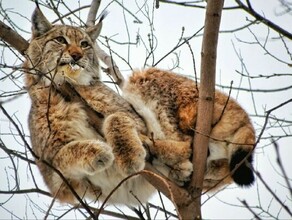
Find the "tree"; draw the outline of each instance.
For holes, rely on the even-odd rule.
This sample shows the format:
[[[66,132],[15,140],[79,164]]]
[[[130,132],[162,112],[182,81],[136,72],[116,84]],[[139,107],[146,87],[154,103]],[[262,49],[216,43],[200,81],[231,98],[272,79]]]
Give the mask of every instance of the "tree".
[[[288,114],[278,115],[279,110],[287,111],[291,105],[291,100],[288,95],[291,85],[283,86],[275,85],[265,90],[263,85],[258,89],[254,89],[255,80],[267,81],[269,79],[283,83],[291,77],[289,70],[291,66],[291,57],[290,46],[291,34],[282,22],[278,25],[253,7],[253,3],[249,1],[243,2],[237,0],[225,3],[223,14],[236,13],[240,10],[244,10],[243,17],[247,16],[245,22],[236,23],[236,28],[224,30],[224,19],[219,38],[235,35],[232,43],[234,50],[231,59],[223,54],[219,47],[219,62],[239,62],[235,68],[241,67],[241,70],[230,70],[237,76],[231,76],[232,80],[238,80],[233,84],[225,86],[229,79],[216,86],[231,93],[236,92],[240,103],[245,98],[240,91],[246,91],[251,100],[253,115],[258,131],[258,151],[265,151],[272,146],[282,146],[282,142],[291,143],[291,121]],[[136,2],[136,7],[117,1],[112,1],[99,8],[119,9],[124,20],[124,29],[116,36],[107,37],[114,33],[119,33],[111,28],[117,21],[110,20],[104,26],[110,27],[105,30],[106,35],[101,38],[99,44],[110,56],[103,53],[100,55],[107,64],[116,68],[111,75],[115,76],[119,69],[130,69],[147,65],[179,70],[184,67],[189,72],[197,72],[197,64],[200,59],[196,54],[201,50],[195,50],[202,33],[203,21],[196,23],[198,27],[193,24],[179,30],[175,30],[171,27],[161,42],[158,29],[163,27],[159,24],[159,15],[163,8],[173,8],[178,9],[179,5],[183,5],[182,11],[191,11],[192,17],[198,20],[203,19],[206,4],[202,1],[197,1],[180,3],[172,1]],[[41,206],[30,199],[32,193],[37,192],[41,198],[49,196],[48,192],[39,186],[39,180],[29,148],[29,143],[26,139],[29,134],[24,126],[25,116],[15,112],[14,106],[25,92],[19,79],[23,59],[17,51],[21,53],[25,50],[25,41],[21,38],[16,38],[15,31],[22,34],[30,32],[18,25],[18,19],[12,17],[18,15],[21,19],[23,14],[17,14],[17,10],[12,10],[2,2],[1,9],[2,20],[0,37],[4,39],[2,46],[1,71],[4,75],[0,79],[1,85],[1,102],[2,118],[7,122],[2,132],[0,145],[4,155],[1,159],[5,165],[3,172],[6,182],[4,189],[0,189],[0,194],[7,194],[7,200],[2,202],[3,210],[13,216],[15,211],[9,207],[9,203],[20,197],[27,198],[27,206],[31,207],[32,213],[45,213],[41,216],[60,217],[65,216],[74,210],[88,216],[84,207],[71,207],[67,208],[59,214],[55,207],[55,202],[48,202],[49,207]],[[276,153],[280,172],[278,176],[283,182],[283,188],[289,196],[285,199],[279,197],[269,185],[269,181],[257,171],[258,179],[258,192],[262,182],[266,193],[272,193],[272,200],[270,205],[266,207],[261,200],[262,192],[258,193],[258,203],[254,206],[240,196],[239,202],[249,210],[255,218],[270,217],[278,218],[292,215],[286,200],[291,204],[291,174],[286,173],[284,163],[279,153],[280,149],[276,147]],[[47,13],[52,12],[59,21],[80,25],[89,24],[93,21],[91,14],[85,23],[83,19],[83,14],[90,6],[76,5],[75,10],[68,2],[52,1],[47,1],[39,3],[48,8]],[[274,72],[266,69],[257,69],[244,55],[244,50],[256,47],[261,49],[255,53],[268,56],[269,62],[274,62],[279,70]],[[278,12],[279,16],[289,17],[291,13],[291,3],[284,1],[279,1]],[[182,195],[174,190],[177,186],[171,185],[171,191],[165,190],[165,194],[176,196],[180,199],[187,201],[188,192]],[[171,35],[176,35],[173,40],[179,40],[176,45],[169,47],[161,47]],[[163,190],[166,184],[160,179],[143,175]],[[152,208],[151,204],[142,210],[134,209],[135,213],[141,218],[142,213]],[[141,32],[135,34],[136,26],[140,27],[146,23],[150,28],[146,31],[141,28]],[[279,213],[271,209],[274,203],[280,203]],[[122,71],[123,75],[118,75],[115,81],[122,82],[123,76],[128,71]],[[211,203],[217,197],[209,196],[203,203]],[[166,26],[171,26],[175,22],[169,15]],[[273,49],[273,43],[281,48],[282,55]],[[162,209],[165,214],[165,218],[173,216],[165,209],[162,203]],[[24,166],[27,167],[26,173],[27,177],[20,175]],[[26,187],[23,183],[27,179],[31,179],[31,184]],[[107,213],[122,218],[124,213]],[[4,23],[13,28],[6,36],[8,28],[4,27]],[[132,52],[144,56],[133,59]],[[11,140],[13,138],[19,143],[15,148]],[[270,98],[273,94],[277,99],[271,104]],[[266,30],[267,33],[262,40],[262,29]],[[267,71],[272,73],[265,73],[255,74],[256,71]],[[267,105],[266,110],[261,108],[262,104]],[[209,49],[216,49],[216,43]],[[113,65],[112,60],[116,61],[118,65]],[[134,19],[134,24],[130,23],[130,19]],[[22,212],[23,217],[27,211],[27,209]],[[150,217],[144,214],[148,218],[154,218],[155,214]],[[132,41],[136,34],[136,42]],[[205,69],[201,65],[201,72]],[[211,1],[207,5],[215,3]],[[194,16],[194,10],[198,15]],[[160,207],[154,207],[159,211]],[[208,67],[215,67],[214,64]],[[122,35],[126,32],[126,37]],[[204,81],[203,76],[200,81]],[[95,212],[94,208],[89,208]],[[119,17],[115,15],[111,17]]]

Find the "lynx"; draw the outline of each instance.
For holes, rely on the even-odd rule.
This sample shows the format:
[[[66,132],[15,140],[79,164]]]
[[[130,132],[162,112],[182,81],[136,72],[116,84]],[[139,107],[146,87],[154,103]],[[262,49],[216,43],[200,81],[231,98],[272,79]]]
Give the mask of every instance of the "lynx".
[[[189,78],[167,71],[162,70],[155,68],[151,68],[147,70],[134,72],[123,89],[124,98],[133,105],[138,114],[142,116],[150,133],[154,134],[155,144],[155,148],[150,150],[155,154],[160,151],[160,144],[158,140],[164,140],[189,141],[193,137],[196,123],[199,92],[199,85]],[[253,172],[251,168],[252,159],[252,153],[255,142],[255,131],[246,112],[242,109],[236,101],[221,92],[216,90],[215,95],[212,125],[212,131],[210,135],[209,152],[203,185],[205,190],[214,188],[219,188],[224,185],[234,182],[241,186],[248,186],[252,184],[254,180]],[[249,163],[244,163],[237,168],[236,167],[245,157]],[[167,164],[167,159],[160,158],[160,162]]]
[[[32,39],[26,55],[26,62],[24,66],[26,70],[26,85],[32,103],[29,120],[32,148],[38,157],[36,161],[46,184],[54,197],[61,201],[73,204],[77,202],[74,195],[60,176],[52,167],[61,172],[80,197],[103,201],[116,186],[121,181],[129,175],[144,169],[147,150],[143,146],[142,140],[148,132],[143,120],[135,111],[130,104],[119,95],[100,81],[100,68],[95,49],[95,41],[101,29],[101,22],[94,26],[85,30],[75,27],[63,25],[52,25],[45,17],[38,7],[34,12],[32,18]],[[130,179],[117,190],[110,198],[109,202],[131,205],[147,202],[156,189],[142,177],[138,176]],[[177,182],[183,182],[188,179],[192,171],[192,165],[189,160],[191,152],[188,143],[179,143],[181,147],[179,156],[173,157],[174,161],[168,163],[174,167],[170,175],[177,177]],[[60,91],[64,82],[70,82],[76,90],[100,116],[100,125],[92,124],[85,110],[87,106],[63,96]],[[177,143],[173,140],[170,144]]]
[[[77,200],[57,171],[59,171],[80,197],[103,201],[116,186],[122,180],[129,175],[144,169],[146,160],[150,157],[154,157],[153,165],[168,177],[177,183],[182,185],[187,183],[192,172],[192,165],[190,161],[192,138],[190,132],[195,126],[197,93],[194,89],[193,81],[168,72],[153,69],[143,72],[134,74],[124,90],[125,99],[101,82],[99,62],[95,50],[95,42],[101,30],[102,22],[85,30],[81,28],[64,25],[52,25],[45,17],[37,7],[32,16],[32,39],[26,54],[25,70],[26,84],[32,103],[29,119],[29,125],[33,150],[37,156],[36,161],[46,184],[54,197],[63,202],[74,204]],[[215,139],[210,144],[210,151],[204,184],[205,190],[234,181],[242,185],[249,185],[253,180],[253,175],[247,164],[243,164],[230,176],[230,171],[251,151],[254,140],[254,132],[247,115],[235,102],[229,102],[221,120],[217,122],[218,116],[214,115],[216,124],[213,129]],[[113,203],[132,205],[147,202],[156,189],[142,177],[136,176],[120,186],[111,197],[109,201]],[[75,101],[64,95],[60,91],[66,82],[71,84],[87,104]],[[96,111],[100,119],[100,124],[92,124],[85,110],[88,106]],[[219,113],[226,101],[226,96],[220,93],[216,94],[221,97],[216,100]],[[162,86],[160,91],[151,78],[156,76],[155,71],[162,77],[157,86]],[[238,120],[228,120],[226,114],[238,115]],[[176,92],[174,88],[182,90]],[[177,86],[172,88],[174,82]],[[244,129],[249,127],[249,132]],[[250,155],[248,162],[252,160]],[[135,101],[135,97],[140,98]]]

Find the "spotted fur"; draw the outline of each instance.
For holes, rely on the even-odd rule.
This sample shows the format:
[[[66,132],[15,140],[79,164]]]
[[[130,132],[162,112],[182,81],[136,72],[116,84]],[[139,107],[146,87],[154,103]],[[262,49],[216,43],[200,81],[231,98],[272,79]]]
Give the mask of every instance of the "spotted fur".
[[[62,202],[76,203],[76,198],[60,176],[47,163],[59,170],[80,197],[103,201],[114,188],[127,176],[143,169],[145,164],[146,152],[138,135],[137,129],[142,133],[146,133],[144,122],[134,111],[130,105],[117,94],[99,81],[100,69],[98,59],[96,55],[94,42],[100,31],[101,23],[87,30],[75,27],[63,25],[51,25],[39,9],[36,9],[32,17],[33,28],[33,37],[27,52],[27,59],[25,64],[26,72],[26,84],[32,103],[29,119],[32,147],[38,158],[37,163],[45,182],[53,195]],[[118,189],[110,199],[110,202],[129,205],[147,201],[156,190],[140,176],[129,180]],[[66,81],[71,83],[81,94],[85,100],[93,100],[94,109],[101,114],[101,124],[97,126],[92,126],[83,104],[66,98],[58,91]],[[71,64],[80,66],[81,71],[78,77],[73,80],[67,77],[62,66]],[[95,127],[101,127],[97,131]]]
[[[127,176],[143,169],[147,158],[163,173],[178,184],[183,185],[190,179],[193,165],[190,161],[192,138],[190,134],[195,125],[196,115],[197,94],[193,81],[168,72],[154,69],[134,73],[124,90],[127,101],[100,81],[100,69],[95,47],[95,41],[101,29],[101,22],[87,30],[71,26],[50,24],[37,7],[32,17],[33,36],[26,54],[25,68],[26,86],[32,102],[29,120],[32,147],[38,158],[36,162],[47,185],[53,195],[62,202],[76,203],[76,198],[56,170],[60,171],[67,181],[81,197],[103,201],[116,186],[122,180]],[[210,144],[210,155],[208,159],[204,186],[206,190],[219,182],[225,174],[230,174],[230,167],[236,166],[238,159],[251,150],[250,144],[254,142],[254,132],[246,114],[235,101],[231,101],[221,120],[214,126],[212,135],[217,139]],[[156,190],[143,177],[137,176],[126,181],[110,198],[109,202],[129,205],[147,201]],[[86,104],[69,99],[59,92],[65,82],[69,82],[84,100]],[[97,112],[100,118],[98,125],[92,123],[85,110],[88,106]],[[216,99],[215,105],[222,113],[222,106],[226,101],[226,96],[220,93],[216,93],[220,98]],[[224,118],[230,113],[238,115],[238,123],[234,125]],[[244,144],[236,145],[216,140],[238,141]],[[65,72],[68,66],[73,66],[69,75]],[[232,181],[230,177],[220,183],[226,184]],[[244,168],[242,173],[251,170]],[[237,157],[231,157],[235,152]],[[74,77],[69,77],[72,72]]]

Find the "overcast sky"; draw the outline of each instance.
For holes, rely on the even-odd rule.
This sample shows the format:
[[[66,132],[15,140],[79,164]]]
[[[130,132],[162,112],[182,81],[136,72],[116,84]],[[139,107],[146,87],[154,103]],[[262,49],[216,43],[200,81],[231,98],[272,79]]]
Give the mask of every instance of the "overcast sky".
[[[249,79],[239,75],[237,71],[254,76],[261,75],[270,75],[274,73],[291,73],[291,67],[271,57],[258,45],[243,42],[254,42],[253,32],[257,34],[262,43],[268,33],[272,37],[279,36],[262,24],[257,24],[249,30],[228,34],[221,34],[219,39],[216,83],[228,86],[233,80],[233,87],[237,87],[257,89],[270,89],[291,86],[292,76],[267,79]],[[121,6],[114,2],[108,6],[104,0],[101,9],[107,8],[109,14],[105,20],[101,34],[119,42],[135,42],[138,32],[143,40],[138,46],[134,45],[130,47],[110,42],[111,48],[130,63],[132,68],[143,68],[146,54],[143,42],[148,45],[147,35],[150,31],[149,23],[144,15],[145,9],[138,10],[144,5],[144,1],[137,0],[137,4],[133,1],[124,1],[125,8],[135,14],[132,15],[123,10]],[[254,206],[260,204],[276,216],[279,212],[279,218],[285,219],[289,217],[285,211],[280,211],[280,206],[258,181],[253,187],[246,189],[240,189],[233,185],[224,190],[211,199],[207,200],[208,196],[204,196],[203,217],[207,219],[239,219],[252,218],[252,214],[247,209],[243,208],[240,201],[246,200],[249,205]],[[204,10],[176,6],[161,3],[160,8],[154,11],[154,34],[156,38],[155,63],[175,46],[180,38],[184,26],[184,37],[191,36],[203,26],[204,18]],[[257,148],[255,158],[255,167],[271,187],[288,206],[292,207],[285,188],[285,184],[275,160],[275,154],[272,146],[266,146],[270,141],[261,141]],[[0,207],[0,219],[13,218],[42,218],[43,214],[38,208],[46,210],[52,198],[31,194],[29,196],[15,195],[4,205]],[[266,110],[270,109],[291,98],[291,89],[283,92],[263,93],[250,93],[243,91],[232,91],[232,96],[252,115],[263,115]],[[30,36],[30,16],[34,9],[34,4],[26,0],[3,0],[2,8],[7,9],[7,13],[23,32],[18,31],[28,40]],[[173,71],[188,75],[194,75],[193,65],[190,51],[186,44],[158,64],[159,68],[171,69],[176,61],[176,57],[179,56],[179,67]],[[258,0],[252,2],[256,10],[261,14],[287,29],[291,31],[291,16],[275,16],[280,10],[278,1],[270,0]],[[29,97],[25,94],[16,99],[5,103],[4,107],[16,118],[27,136],[28,135],[27,120],[30,104]],[[23,150],[23,144],[21,140],[7,134],[16,131],[5,116],[0,112],[0,138],[10,149]],[[221,30],[230,30],[244,25],[251,17],[239,10],[223,12]],[[292,177],[291,163],[292,147],[292,137],[278,140],[280,148],[281,157],[289,177]],[[7,190],[8,181],[7,174],[12,173],[10,160],[1,159],[4,155],[4,151],[0,151],[0,190]],[[280,40],[268,40],[266,48],[281,59],[292,64]],[[21,185],[24,189],[33,187],[33,181],[28,174],[27,164],[19,163],[18,170]],[[18,86],[23,86],[22,78],[0,80],[0,92],[18,90]],[[194,53],[198,74],[200,67],[201,37],[195,37],[190,43]],[[10,51],[6,51],[0,54],[1,64],[15,65],[20,63]],[[292,121],[291,111],[292,107],[291,103],[273,113],[276,117]],[[265,137],[272,135],[276,136],[285,133],[291,136],[291,125],[281,129],[272,127],[264,133]],[[115,56],[115,60],[123,74],[127,76],[131,72],[129,66],[122,60]],[[258,132],[265,121],[257,117],[251,117]],[[70,1],[70,6],[73,10],[78,7],[78,2],[83,6],[89,4],[88,1]],[[57,17],[52,12],[42,8],[49,20],[53,22]],[[34,170],[37,183],[41,188],[45,189],[41,176]],[[37,202],[40,207],[29,207],[30,199]],[[10,198],[0,195],[0,205]],[[156,196],[151,202],[160,205]],[[291,50],[292,43],[287,41],[287,47]],[[232,5],[232,1],[226,0],[225,5]],[[136,16],[142,23],[133,22]],[[244,67],[236,53],[239,54],[245,65]],[[80,15],[86,20],[86,11]],[[147,1],[148,6],[152,7],[151,1]],[[12,211],[16,216],[11,215],[7,210]],[[0,71],[0,79],[5,75]],[[76,213],[77,218],[83,216]],[[61,210],[62,206],[55,206]],[[150,58],[148,65],[152,64]],[[72,212],[71,218],[75,218]]]

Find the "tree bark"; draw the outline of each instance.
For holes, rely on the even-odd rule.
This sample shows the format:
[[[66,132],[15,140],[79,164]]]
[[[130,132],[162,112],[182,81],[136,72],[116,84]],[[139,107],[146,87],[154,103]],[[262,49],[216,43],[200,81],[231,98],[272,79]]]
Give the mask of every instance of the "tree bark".
[[[101,0],[92,0],[92,1],[89,12],[87,17],[86,26],[89,27],[95,25],[95,21],[97,13],[98,10],[100,6]]]
[[[6,42],[14,48],[23,55],[24,55],[25,52],[29,45],[29,43],[21,36],[13,30],[8,26],[1,21],[0,22],[0,39],[1,39],[5,42]]]
[[[199,94],[198,113],[196,124],[193,148],[193,157],[192,161],[194,170],[189,190],[193,198],[192,203],[185,207],[181,207],[179,211],[183,219],[202,219],[201,208],[201,196],[202,192],[204,175],[206,164],[209,140],[209,136],[211,132],[211,128],[213,115],[213,111],[215,87],[216,65],[216,54],[219,31],[221,16],[224,0],[208,0],[207,3],[205,18],[205,25],[201,53],[201,65]]]

